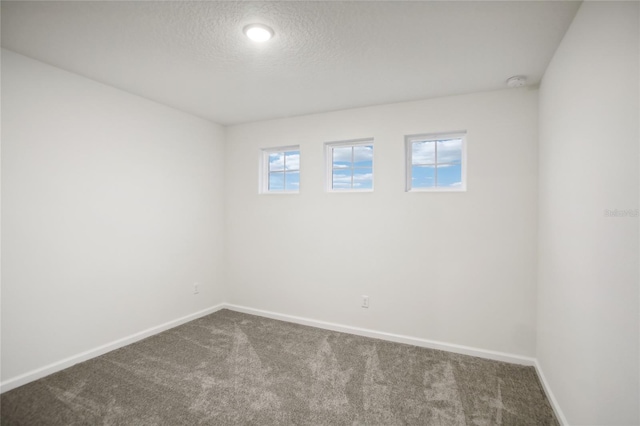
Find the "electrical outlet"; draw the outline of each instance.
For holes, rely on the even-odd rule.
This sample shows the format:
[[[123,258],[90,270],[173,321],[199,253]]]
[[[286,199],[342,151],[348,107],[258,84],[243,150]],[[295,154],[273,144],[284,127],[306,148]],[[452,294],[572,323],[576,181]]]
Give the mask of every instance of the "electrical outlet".
[[[197,283],[194,283],[193,288],[193,294],[198,294],[199,292],[199,283],[195,282]]]
[[[362,298],[362,307],[365,308],[369,308],[369,296],[363,295]]]

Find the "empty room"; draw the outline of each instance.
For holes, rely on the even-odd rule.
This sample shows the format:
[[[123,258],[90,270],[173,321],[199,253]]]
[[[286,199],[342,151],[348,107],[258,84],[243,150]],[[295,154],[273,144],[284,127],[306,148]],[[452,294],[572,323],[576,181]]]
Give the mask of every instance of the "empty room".
[[[640,425],[640,229],[638,224],[640,189],[640,3],[633,1],[1,1],[1,224],[0,425]]]

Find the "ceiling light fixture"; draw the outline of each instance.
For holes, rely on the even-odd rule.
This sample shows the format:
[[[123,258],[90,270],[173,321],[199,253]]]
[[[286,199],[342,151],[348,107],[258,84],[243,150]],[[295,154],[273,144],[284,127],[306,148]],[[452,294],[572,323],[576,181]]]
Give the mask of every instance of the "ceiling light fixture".
[[[513,88],[521,87],[525,85],[527,80],[528,79],[524,76],[514,76],[509,78],[506,82],[508,87]]]
[[[269,27],[265,25],[261,24],[251,24],[244,27],[243,31],[247,37],[253,41],[258,42],[264,42],[270,40],[274,35],[274,31]]]

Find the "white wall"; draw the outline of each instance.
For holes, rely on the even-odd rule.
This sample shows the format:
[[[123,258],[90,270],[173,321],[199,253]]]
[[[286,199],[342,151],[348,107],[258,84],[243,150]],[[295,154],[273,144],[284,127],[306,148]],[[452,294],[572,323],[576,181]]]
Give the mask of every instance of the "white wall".
[[[224,129],[217,125],[4,50],[2,58],[2,381],[126,336],[209,307],[225,300],[222,281],[223,239],[223,185]],[[193,282],[201,283],[200,295],[192,295]]]
[[[2,381],[148,328],[226,301],[244,306],[364,328],[538,358],[552,391],[570,424],[639,424],[638,217],[605,217],[604,209],[638,209],[638,91],[638,3],[588,3],[583,4],[547,71],[540,92],[540,144],[538,153],[538,92],[527,88],[357,109],[241,125],[226,129],[180,112],[3,50],[2,58]],[[464,193],[405,193],[403,136],[411,133],[468,130],[468,191]],[[324,142],[375,137],[375,192],[355,194],[324,193]],[[302,192],[298,195],[257,195],[259,148],[301,144]],[[359,307],[362,294],[372,297],[369,310]],[[201,282],[201,295],[191,294],[194,281]]]
[[[525,89],[468,95],[342,111],[234,126],[227,129],[227,280],[231,303],[286,314],[508,353],[530,356],[535,353],[537,130],[537,90]],[[404,193],[404,134],[468,130],[468,193]],[[324,142],[375,137],[375,193],[324,193]],[[258,195],[258,161],[260,148],[293,145],[301,145],[301,193],[297,195]],[[370,295],[371,308],[360,308],[360,295]]]
[[[639,82],[638,3],[584,2],[544,76],[540,91],[540,153],[538,338],[537,357],[544,373],[569,423],[577,425],[623,425],[639,424],[639,365],[638,217],[605,217],[605,209],[638,209]]]

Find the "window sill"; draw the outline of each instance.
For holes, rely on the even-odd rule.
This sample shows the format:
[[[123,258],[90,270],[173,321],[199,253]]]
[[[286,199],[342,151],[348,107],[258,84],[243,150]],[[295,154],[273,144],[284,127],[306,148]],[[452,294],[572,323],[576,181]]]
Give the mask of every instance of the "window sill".
[[[259,192],[259,195],[297,195],[301,192],[297,191],[272,191],[268,192]]]
[[[406,190],[405,192],[410,193],[441,193],[452,192],[454,193],[465,192],[467,191],[466,187],[464,188],[414,188]]]

